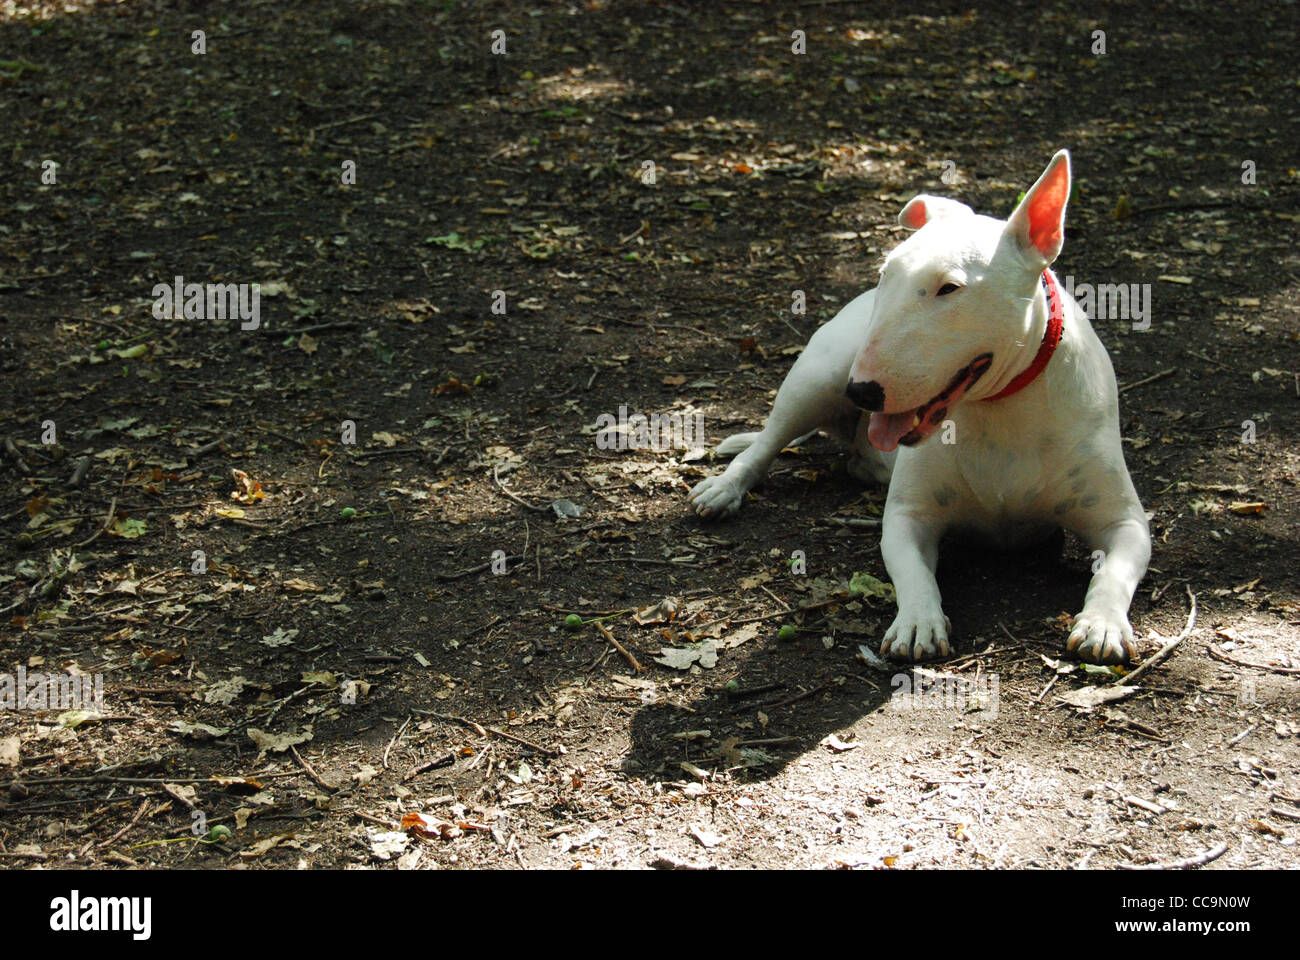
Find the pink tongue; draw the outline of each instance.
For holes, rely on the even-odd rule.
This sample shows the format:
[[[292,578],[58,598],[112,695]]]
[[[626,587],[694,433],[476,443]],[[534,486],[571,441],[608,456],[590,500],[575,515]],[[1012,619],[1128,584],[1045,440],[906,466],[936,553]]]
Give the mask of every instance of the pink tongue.
[[[952,382],[939,395],[920,407],[900,413],[890,414],[877,412],[871,414],[868,431],[868,439],[875,448],[883,452],[890,452],[898,446],[901,439],[913,430],[913,421],[923,407],[925,412],[920,415],[920,422],[915,428],[922,440],[938,427],[952,406],[962,399],[967,391],[988,367],[990,361],[982,356],[955,376]]]
[[[871,414],[868,431],[868,439],[875,448],[883,452],[893,451],[898,445],[900,439],[911,430],[916,411],[910,410],[902,413],[890,414],[877,412]]]

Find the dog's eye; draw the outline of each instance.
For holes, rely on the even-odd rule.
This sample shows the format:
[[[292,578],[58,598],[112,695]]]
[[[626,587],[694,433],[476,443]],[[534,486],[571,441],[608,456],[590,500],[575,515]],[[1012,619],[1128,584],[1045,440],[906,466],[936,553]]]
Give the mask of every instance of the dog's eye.
[[[959,285],[952,283],[946,283],[937,291],[937,296],[941,297],[947,295],[960,289]]]

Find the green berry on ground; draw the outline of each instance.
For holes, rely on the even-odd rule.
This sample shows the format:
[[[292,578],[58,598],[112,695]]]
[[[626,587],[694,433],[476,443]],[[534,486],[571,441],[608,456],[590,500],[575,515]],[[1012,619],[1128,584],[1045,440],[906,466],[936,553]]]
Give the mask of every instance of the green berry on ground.
[[[578,630],[583,624],[582,618],[576,614],[570,614],[565,619],[565,627],[571,631]]]
[[[782,641],[793,641],[796,637],[797,632],[795,627],[787,624],[781,627],[778,633],[778,639]]]
[[[342,509],[341,512],[341,517],[344,519],[351,519],[356,516],[357,512],[355,508],[349,506]]]

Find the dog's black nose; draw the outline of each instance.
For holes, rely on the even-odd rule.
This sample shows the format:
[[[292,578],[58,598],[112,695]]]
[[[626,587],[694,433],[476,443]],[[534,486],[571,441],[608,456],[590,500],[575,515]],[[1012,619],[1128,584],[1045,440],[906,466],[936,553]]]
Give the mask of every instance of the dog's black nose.
[[[856,406],[869,411],[879,411],[883,409],[884,403],[884,390],[878,382],[873,380],[868,382],[850,380],[845,391],[846,395]]]

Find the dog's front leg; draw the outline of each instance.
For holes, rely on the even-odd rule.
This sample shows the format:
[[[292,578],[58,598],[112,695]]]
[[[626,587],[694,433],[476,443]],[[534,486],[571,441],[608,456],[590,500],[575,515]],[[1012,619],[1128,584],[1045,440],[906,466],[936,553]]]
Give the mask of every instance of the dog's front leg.
[[[1100,563],[1090,583],[1083,606],[1066,644],[1067,650],[1075,652],[1084,660],[1100,664],[1129,662],[1136,654],[1128,612],[1134,592],[1146,570],[1151,550],[1149,531],[1145,518],[1138,506],[1139,519],[1132,517],[1117,521],[1094,531],[1082,531],[1092,551],[1101,551]]]
[[[844,386],[847,381],[847,361],[830,354],[824,342],[819,345],[816,336],[796,363],[780,388],[764,428],[743,451],[738,454],[721,475],[705,479],[694,487],[689,497],[698,515],[707,518],[722,518],[735,513],[740,507],[746,494],[767,472],[771,463],[785,446],[806,433],[830,425],[838,413],[857,412],[844,396]]]
[[[881,654],[900,660],[919,660],[948,655],[950,651],[948,636],[950,625],[941,608],[941,598],[935,575],[938,558],[938,546],[944,530],[936,518],[903,510],[891,511],[887,503],[882,532],[882,554],[897,595],[898,613],[885,635],[881,647]]]

